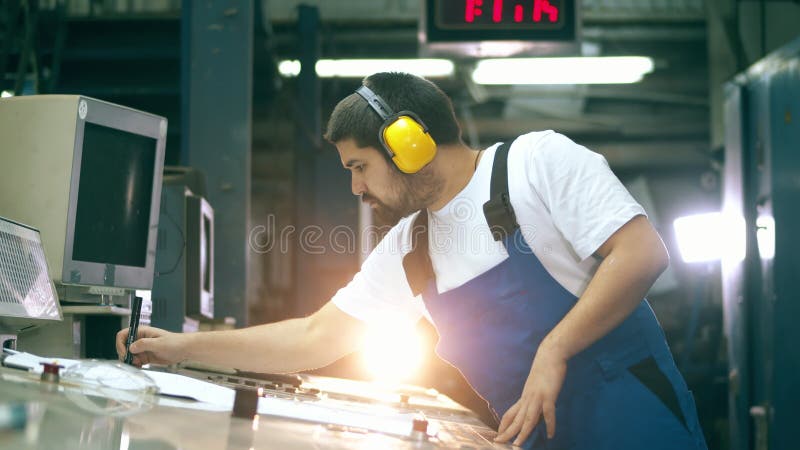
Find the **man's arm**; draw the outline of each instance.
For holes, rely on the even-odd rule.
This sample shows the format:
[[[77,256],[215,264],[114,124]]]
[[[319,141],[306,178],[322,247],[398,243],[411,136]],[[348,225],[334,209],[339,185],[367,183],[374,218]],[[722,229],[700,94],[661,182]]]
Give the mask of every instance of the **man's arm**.
[[[325,366],[358,348],[366,326],[359,320],[345,313],[330,301],[311,316],[269,324],[234,330],[191,333],[172,333],[150,327],[140,327],[137,340],[131,345],[131,350],[135,355],[134,364],[158,363],[169,364],[186,360],[256,372],[271,373],[295,372]],[[117,334],[117,351],[121,359],[125,354],[124,345],[128,332],[127,327]]]
[[[587,288],[576,304],[542,342],[537,352],[521,398],[503,417],[499,429],[498,441],[505,442],[518,434],[515,444],[521,444],[531,432],[542,415],[547,425],[548,437],[555,434],[555,403],[566,373],[566,363],[570,358],[601,338],[622,322],[638,305],[657,278],[668,266],[669,256],[659,236],[646,217],[640,215],[633,218],[613,234],[595,253],[603,259]]]
[[[541,346],[545,351],[557,353],[569,359],[608,333],[623,321],[639,304],[658,277],[669,266],[669,255],[658,234],[645,216],[637,216],[612,235],[595,253],[603,259],[587,288],[575,306],[547,336]]]

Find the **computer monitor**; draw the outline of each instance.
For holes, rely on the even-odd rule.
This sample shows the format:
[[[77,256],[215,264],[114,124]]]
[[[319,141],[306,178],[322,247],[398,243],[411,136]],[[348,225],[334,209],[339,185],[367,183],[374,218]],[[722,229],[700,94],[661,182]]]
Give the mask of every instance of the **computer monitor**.
[[[195,169],[186,167],[167,167],[164,171],[154,283],[152,291],[152,308],[151,325],[173,331],[196,331],[202,318],[214,318],[214,211],[205,198],[205,183],[202,174]]]
[[[34,326],[62,320],[62,314],[54,286],[49,277],[46,258],[38,230],[0,217],[0,333],[16,333]]]
[[[198,318],[202,317],[209,318],[214,318],[214,211],[205,198],[193,194],[186,197],[187,207],[186,223],[187,235],[192,241],[192,245],[187,245],[187,263],[191,269],[187,274],[187,293],[186,314],[191,317]]]
[[[0,100],[0,135],[2,139],[2,163],[0,167],[0,215],[39,229],[49,261],[50,276],[57,286],[86,286],[91,294],[123,295],[126,291],[137,289],[149,290],[152,286],[167,124],[165,118],[87,97],[72,95],[43,95],[5,98]]]

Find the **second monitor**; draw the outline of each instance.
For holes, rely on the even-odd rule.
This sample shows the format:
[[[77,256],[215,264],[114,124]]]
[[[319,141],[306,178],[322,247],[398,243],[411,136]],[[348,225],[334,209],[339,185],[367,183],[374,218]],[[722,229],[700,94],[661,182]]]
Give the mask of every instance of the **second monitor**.
[[[166,167],[164,172],[155,273],[152,295],[151,325],[173,331],[198,331],[200,319],[210,319],[214,317],[214,211],[205,198],[206,193],[204,176],[198,170],[186,167]]]

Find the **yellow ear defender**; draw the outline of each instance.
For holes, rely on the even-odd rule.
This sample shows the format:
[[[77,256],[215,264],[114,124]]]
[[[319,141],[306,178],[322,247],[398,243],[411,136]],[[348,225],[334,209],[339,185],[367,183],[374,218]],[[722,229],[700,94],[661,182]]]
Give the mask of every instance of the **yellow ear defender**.
[[[379,140],[399,170],[405,173],[416,173],[432,161],[436,153],[436,144],[428,132],[428,128],[417,115],[410,111],[401,111],[395,114],[385,101],[366,86],[362,86],[355,92],[367,101],[370,106],[384,121],[379,131]]]

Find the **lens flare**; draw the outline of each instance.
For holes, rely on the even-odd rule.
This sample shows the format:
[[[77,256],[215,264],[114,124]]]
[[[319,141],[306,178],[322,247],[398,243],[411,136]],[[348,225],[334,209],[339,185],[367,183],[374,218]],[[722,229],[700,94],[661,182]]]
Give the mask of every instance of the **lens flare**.
[[[406,381],[415,375],[421,366],[423,342],[414,326],[408,325],[384,324],[380,326],[374,326],[369,329],[364,338],[362,349],[362,357],[364,365],[375,381],[391,383]]]

